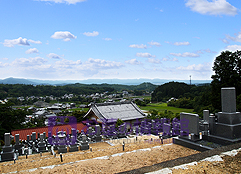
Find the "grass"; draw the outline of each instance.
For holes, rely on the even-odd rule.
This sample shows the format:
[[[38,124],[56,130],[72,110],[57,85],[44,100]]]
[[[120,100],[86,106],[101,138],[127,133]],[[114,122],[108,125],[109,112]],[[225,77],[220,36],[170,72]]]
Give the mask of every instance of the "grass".
[[[147,106],[141,106],[140,109],[143,110],[149,111],[150,109],[154,109],[159,111],[157,112],[164,112],[165,110],[173,112],[174,114],[177,113],[185,112],[189,113],[193,113],[193,109],[189,109],[181,108],[171,107],[167,106],[167,103],[150,103],[152,104],[148,104]]]
[[[87,111],[90,109],[88,108],[75,108],[73,109],[69,109],[67,110],[74,111],[83,111],[81,110]]]

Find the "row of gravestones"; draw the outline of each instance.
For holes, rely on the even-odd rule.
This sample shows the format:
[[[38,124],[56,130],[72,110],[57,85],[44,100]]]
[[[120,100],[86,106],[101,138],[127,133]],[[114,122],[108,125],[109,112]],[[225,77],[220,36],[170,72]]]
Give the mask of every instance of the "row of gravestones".
[[[30,154],[33,152],[47,152],[52,146],[54,150],[58,150],[58,153],[66,153],[69,146],[69,152],[78,151],[79,145],[81,150],[89,150],[89,142],[100,142],[103,136],[107,138],[122,138],[127,136],[130,132],[127,132],[127,125],[123,124],[116,128],[114,124],[106,126],[103,126],[102,131],[99,125],[95,125],[95,131],[91,126],[87,124],[88,128],[86,133],[82,130],[79,134],[78,130],[72,129],[70,135],[66,134],[66,132],[61,131],[57,132],[57,134],[55,137],[50,131],[48,134],[48,139],[46,139],[46,133],[38,134],[38,138],[36,138],[36,132],[32,132],[32,135],[27,135],[27,140],[20,143],[19,136],[17,133],[15,136],[15,140],[16,142],[14,147],[10,145],[11,135],[8,133],[5,134],[5,146],[3,146],[3,150],[1,153],[1,161],[6,161],[15,159],[17,154],[21,155]],[[158,135],[161,131],[163,136],[174,136],[182,134],[181,125],[178,119],[173,119],[172,124],[167,118],[162,118],[157,120],[143,120],[139,126],[135,126],[131,132],[137,135],[146,134],[153,134]]]
[[[69,152],[78,151],[78,147],[80,146],[80,150],[88,150],[89,148],[89,142],[93,141],[94,142],[100,142],[102,139],[99,125],[96,125],[95,128],[96,131],[92,131],[92,128],[88,128],[86,136],[83,129],[79,135],[78,130],[72,129],[71,135],[66,135],[66,132],[60,131],[59,131],[55,137],[50,131],[48,134],[49,139],[46,139],[46,135],[45,131],[43,134],[38,133],[38,137],[36,140],[36,132],[32,132],[32,134],[31,135],[27,135],[27,140],[20,142],[19,135],[20,134],[15,134],[15,144],[14,146],[9,143],[14,139],[12,135],[9,134],[11,133],[5,133],[4,138],[5,145],[1,148],[3,149],[1,153],[0,154],[0,161],[8,161],[12,160],[17,159],[18,155],[32,154],[34,152],[47,152],[50,147],[52,146],[54,150],[58,150],[58,153],[66,153],[67,151],[67,147],[69,147]],[[72,136],[75,135],[77,136]]]
[[[185,120],[182,121],[183,123],[181,127],[181,122],[176,118],[175,117],[171,123],[169,119],[165,118],[161,118],[159,119],[154,120],[146,119],[141,121],[140,125],[136,125],[132,127],[132,128],[128,133],[127,125],[123,124],[117,128],[116,129],[115,124],[109,125],[103,128],[102,131],[102,135],[106,137],[107,138],[121,138],[125,137],[129,134],[139,135],[148,134],[159,135],[160,132],[163,132],[162,136],[168,137],[180,135],[188,134],[187,126],[185,122],[184,123]]]

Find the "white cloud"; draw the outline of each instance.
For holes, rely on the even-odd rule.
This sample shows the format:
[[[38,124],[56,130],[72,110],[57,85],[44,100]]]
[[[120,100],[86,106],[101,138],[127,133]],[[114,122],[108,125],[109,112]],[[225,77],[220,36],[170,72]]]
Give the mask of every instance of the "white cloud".
[[[83,2],[87,0],[41,0],[39,1],[44,1],[58,3],[62,3],[71,4],[75,4],[79,2]]]
[[[190,45],[190,43],[188,42],[176,42],[172,44],[178,46],[186,45]]]
[[[30,45],[25,37],[24,39],[21,37],[17,38],[19,39],[7,40],[9,39],[4,40],[4,41],[3,45],[7,47],[14,47],[14,45],[22,45],[29,46]]]
[[[236,36],[234,37],[230,37],[232,36],[226,35],[226,37],[229,41],[230,40],[237,42],[241,42],[241,31],[238,33],[233,34]]]
[[[154,55],[149,54],[151,53],[136,53],[136,56],[139,57],[144,57],[148,58],[153,57],[157,57]]]
[[[200,37],[194,37],[192,38],[200,39]]]
[[[85,62],[85,66],[88,67],[88,65],[90,69],[110,69],[123,67],[123,64],[119,63],[121,62],[109,61],[101,59],[97,59],[89,58],[88,61]]]
[[[167,43],[172,45],[181,46],[186,45],[184,46],[189,45],[191,44],[188,42],[175,42],[173,43],[168,41],[164,41]]]
[[[178,62],[178,59],[177,58],[173,58],[172,61],[177,62]]]
[[[176,58],[170,59],[169,57],[165,57],[161,60],[164,61],[170,61],[177,62],[180,61]]]
[[[76,36],[75,36],[69,32],[67,31],[57,31],[59,32],[55,32],[51,37],[51,38],[56,39],[63,39],[65,41],[70,41],[70,39],[75,39],[78,37]]]
[[[184,53],[171,53],[169,54],[175,56],[180,57],[199,57],[199,55],[194,53],[186,52]]]
[[[237,14],[237,8],[233,6],[225,0],[212,0],[211,2],[207,0],[188,0],[185,5],[188,7],[190,7],[192,11],[197,12],[201,14],[216,15],[228,15],[233,16]]]
[[[15,59],[12,63],[13,65],[26,67],[28,66],[32,67],[31,66],[41,65],[47,62],[47,60],[43,58],[39,57],[34,57],[36,58],[21,58]]]
[[[211,63],[203,63],[205,64],[201,64],[195,65],[197,64],[190,65],[183,67],[185,66],[181,66],[177,67],[177,70],[193,71],[201,71],[199,72],[206,71],[210,71],[211,69]]]
[[[218,53],[216,51],[212,51],[208,48],[206,49],[202,49],[195,52],[198,54],[204,54],[204,52],[209,53]]]
[[[126,63],[134,65],[138,65],[143,64],[141,62],[136,59],[133,59],[125,61]]]
[[[58,70],[63,70],[61,69],[65,70],[67,67],[67,69],[71,69],[76,70],[77,67],[75,67],[82,64],[81,60],[74,61],[65,59],[61,59],[63,60],[56,61],[54,65],[52,66]]]
[[[146,49],[147,47],[147,46],[143,44],[139,45],[138,44],[135,44],[128,46],[132,48],[137,48]]]
[[[164,61],[168,61],[169,59],[165,57],[161,60]]]
[[[150,63],[159,64],[162,62],[158,59],[154,58],[148,58],[148,62]]]
[[[226,39],[221,39],[223,43],[229,44],[229,41]]]
[[[241,45],[230,45],[226,47],[226,49],[233,52],[238,50],[241,51]]]
[[[89,32],[82,33],[86,36],[92,36],[92,37],[100,35],[99,34],[99,32],[95,31],[91,32],[93,33]]]
[[[109,38],[103,38],[103,40],[107,41],[111,41],[113,39]]]
[[[46,56],[53,59],[61,59],[61,56],[58,55],[54,53],[50,53]]]
[[[29,39],[28,41],[31,43],[38,44],[42,44],[42,42],[40,41],[36,41]]]
[[[31,48],[29,49],[24,53],[28,54],[37,53],[39,52],[37,48]]]
[[[5,66],[9,66],[9,64],[8,63],[4,63],[0,62],[0,68],[7,67]]]
[[[161,46],[161,44],[157,42],[152,41],[147,43],[150,45],[153,45],[159,47]]]

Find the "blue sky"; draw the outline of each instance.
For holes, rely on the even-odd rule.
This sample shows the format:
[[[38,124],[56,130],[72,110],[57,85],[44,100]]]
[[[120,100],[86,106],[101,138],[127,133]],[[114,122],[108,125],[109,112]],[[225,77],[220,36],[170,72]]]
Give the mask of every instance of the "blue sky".
[[[240,14],[241,6],[240,1],[232,0],[109,0],[0,0],[0,22],[1,26],[0,43],[0,79],[11,77],[33,79],[56,80],[110,79],[127,79],[150,78],[185,80],[191,75],[193,80],[210,80],[213,73],[212,68],[215,57],[225,50],[235,51],[241,49],[241,18]]]

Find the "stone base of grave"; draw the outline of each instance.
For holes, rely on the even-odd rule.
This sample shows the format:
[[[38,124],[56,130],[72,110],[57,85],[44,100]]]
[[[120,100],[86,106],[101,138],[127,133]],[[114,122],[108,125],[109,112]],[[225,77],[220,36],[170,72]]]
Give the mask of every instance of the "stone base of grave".
[[[5,152],[7,153],[2,153],[1,156],[1,162],[10,161],[14,160],[14,152]]]
[[[69,150],[69,152],[74,152],[79,150],[78,147],[77,143],[76,145],[70,145]]]
[[[239,112],[230,113],[222,112],[218,112],[218,123],[230,124],[231,125],[235,124],[239,124],[241,120],[241,113]]]
[[[84,143],[85,142],[81,142],[80,149],[81,150],[88,150],[89,148],[89,146],[88,142]]]
[[[142,128],[141,130],[142,134],[150,134],[150,132],[149,128]]]
[[[48,150],[45,142],[41,142],[39,143],[38,144],[38,151],[41,152],[48,152]]]
[[[218,136],[212,135],[204,135],[201,137],[205,140],[213,142],[219,144],[224,145],[228,145],[241,142],[241,138],[233,139],[226,138]]]
[[[23,146],[19,144],[18,145],[14,145],[15,153],[17,149],[20,156],[21,154],[22,156],[22,148]]]
[[[48,152],[48,148],[45,146],[43,147],[38,147],[38,151],[41,152]]]
[[[213,149],[214,148],[212,148],[198,144],[187,139],[185,139],[178,137],[173,137],[173,143],[176,144],[189,148],[199,151],[201,151],[201,152]]]
[[[211,133],[212,135],[224,138],[231,139],[237,139],[241,138],[241,124],[233,124],[233,125],[221,123],[218,123],[214,124],[214,126],[213,133]]]
[[[63,153],[67,153],[67,149],[66,145],[60,145],[58,148],[58,154]]]
[[[7,161],[11,161],[14,160],[14,152],[12,146],[3,146],[2,152],[3,151],[1,154],[1,162]]]
[[[101,142],[102,138],[101,136],[96,136],[95,138],[95,142]]]
[[[155,135],[159,135],[158,130],[154,129],[151,129],[151,134]]]
[[[180,140],[181,139],[182,139],[193,142],[197,142],[197,141],[201,140],[199,135],[191,135],[193,136],[188,137],[190,136],[178,136]]]
[[[54,148],[54,150],[58,150],[58,147],[60,146],[55,145]]]

